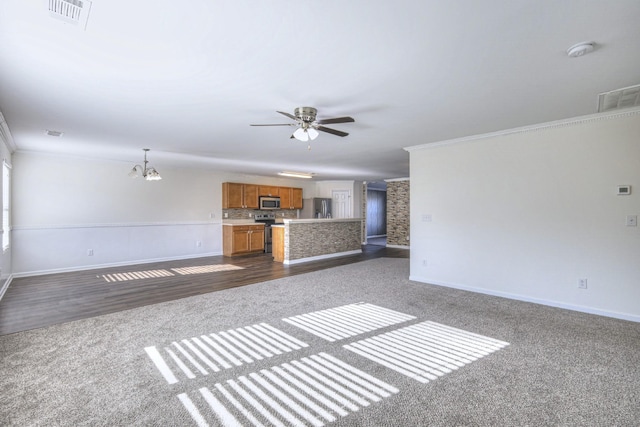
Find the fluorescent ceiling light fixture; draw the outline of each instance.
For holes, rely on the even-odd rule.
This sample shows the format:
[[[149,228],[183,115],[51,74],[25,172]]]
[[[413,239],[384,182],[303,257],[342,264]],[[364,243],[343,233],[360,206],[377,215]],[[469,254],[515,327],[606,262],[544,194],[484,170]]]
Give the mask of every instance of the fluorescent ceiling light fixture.
[[[279,172],[278,175],[283,176],[299,178],[303,178],[308,179],[313,177],[315,175],[312,173],[297,172],[287,171],[282,171],[284,172]]]
[[[134,166],[128,175],[132,178],[136,178],[141,175],[143,177],[148,181],[152,181],[161,180],[162,178],[157,170],[153,167],[147,167],[147,152],[151,150],[145,147],[144,152],[144,167],[138,164]]]

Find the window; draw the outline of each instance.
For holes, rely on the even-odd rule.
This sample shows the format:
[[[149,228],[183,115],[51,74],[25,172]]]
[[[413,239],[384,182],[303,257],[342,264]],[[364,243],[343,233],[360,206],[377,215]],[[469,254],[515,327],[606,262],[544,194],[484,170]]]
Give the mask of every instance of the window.
[[[5,161],[3,162],[2,181],[2,246],[4,252],[9,248],[10,238],[10,178],[11,166]]]

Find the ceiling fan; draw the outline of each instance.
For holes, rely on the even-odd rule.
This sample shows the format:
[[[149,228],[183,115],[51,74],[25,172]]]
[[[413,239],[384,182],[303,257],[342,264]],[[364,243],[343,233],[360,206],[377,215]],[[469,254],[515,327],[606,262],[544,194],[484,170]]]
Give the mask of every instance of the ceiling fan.
[[[346,123],[356,121],[351,117],[344,117],[316,120],[317,109],[312,107],[299,107],[294,110],[294,115],[286,112],[278,111],[277,112],[295,121],[297,123],[277,124],[253,124],[250,126],[298,126],[298,129],[292,134],[290,138],[295,138],[302,141],[314,140],[319,135],[318,131],[326,132],[343,137],[348,135],[348,133],[323,126],[323,125],[328,124]]]

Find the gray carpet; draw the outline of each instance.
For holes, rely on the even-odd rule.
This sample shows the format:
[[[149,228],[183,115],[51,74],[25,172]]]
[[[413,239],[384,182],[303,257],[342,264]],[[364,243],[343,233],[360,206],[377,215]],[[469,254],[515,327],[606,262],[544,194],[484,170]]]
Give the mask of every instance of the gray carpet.
[[[408,280],[409,260],[383,258],[108,315],[0,337],[0,390],[0,425],[87,426],[164,425],[178,426],[252,424],[363,426],[637,426],[640,422],[640,324],[412,282]],[[304,369],[342,386],[315,388],[291,373]],[[241,343],[240,333],[263,332],[262,349]],[[388,354],[395,354],[399,364],[422,364],[424,373],[393,368]],[[236,337],[236,352],[220,343],[230,343],[232,329]],[[236,360],[224,367],[212,353]],[[266,327],[279,344],[267,345]],[[201,361],[206,359],[217,364],[218,372]],[[403,336],[410,340],[409,350],[401,346]],[[419,351],[427,355],[415,363]],[[157,364],[149,352],[161,356]],[[196,362],[198,352],[208,357]],[[185,370],[170,355],[182,360]]]

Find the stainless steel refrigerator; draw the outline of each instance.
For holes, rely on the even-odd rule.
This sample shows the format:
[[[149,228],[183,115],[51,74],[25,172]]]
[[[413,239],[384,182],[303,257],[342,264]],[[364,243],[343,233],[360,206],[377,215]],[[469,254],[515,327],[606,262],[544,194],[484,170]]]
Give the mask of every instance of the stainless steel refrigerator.
[[[314,198],[310,199],[303,199],[303,208],[301,212],[301,218],[332,218],[332,212],[331,210],[332,206],[332,198]]]

